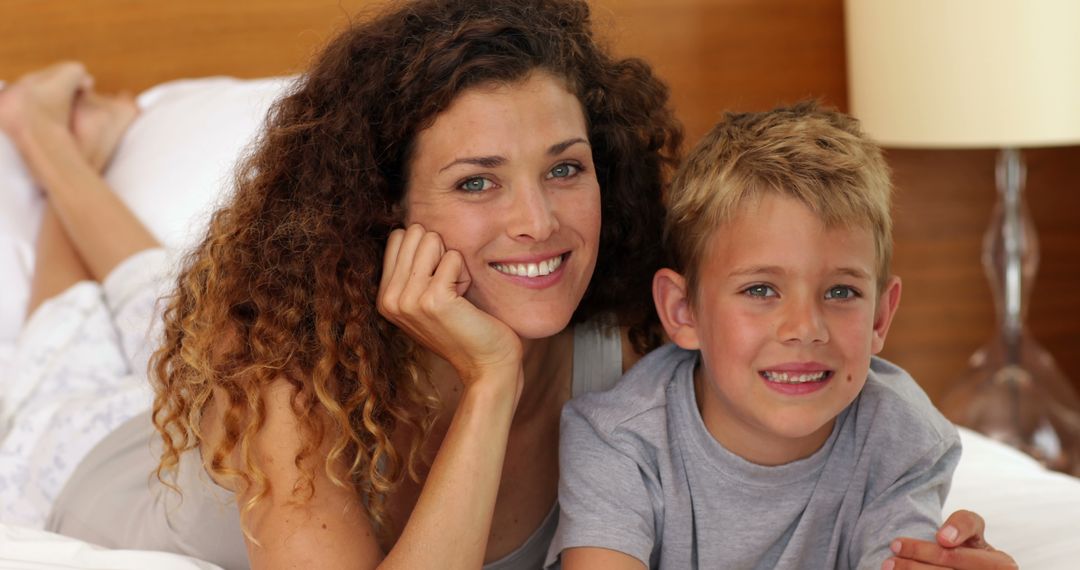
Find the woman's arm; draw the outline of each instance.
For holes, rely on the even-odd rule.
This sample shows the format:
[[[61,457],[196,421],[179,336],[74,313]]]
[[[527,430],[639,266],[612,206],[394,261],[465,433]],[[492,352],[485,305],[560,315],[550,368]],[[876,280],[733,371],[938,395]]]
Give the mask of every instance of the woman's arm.
[[[241,515],[249,561],[253,569],[304,568],[374,568],[381,559],[380,549],[359,497],[351,485],[343,487],[332,482],[322,462],[329,452],[328,443],[308,456],[305,462],[298,464],[295,459],[303,444],[301,425],[292,409],[294,388],[285,380],[279,380],[262,392],[266,419],[251,445],[254,459],[267,477],[269,495],[254,503],[254,507],[246,512],[244,507],[253,497],[252,492],[237,492],[236,499]],[[204,460],[209,457],[207,450],[214,448],[221,437],[224,415],[217,403],[226,400],[216,394],[204,422]],[[305,473],[301,469],[313,474],[312,495],[306,500],[298,500],[292,492]],[[243,467],[237,454],[229,459],[229,467],[240,471]],[[349,481],[346,466],[335,466],[339,480]],[[220,484],[235,491],[235,486],[228,480],[221,480]]]
[[[329,450],[321,450],[308,468],[315,473],[314,494],[308,502],[293,500],[292,491],[302,472],[293,462],[300,445],[299,426],[291,409],[292,389],[284,382],[269,393],[266,425],[257,438],[257,457],[270,482],[271,496],[243,517],[257,545],[249,540],[248,549],[253,568],[343,568],[368,567],[403,568],[478,568],[483,564],[511,423],[523,382],[520,339],[508,328],[461,297],[470,283],[460,254],[446,251],[439,236],[415,224],[407,230],[395,230],[388,241],[379,300],[379,311],[429,350],[449,361],[461,379],[463,393],[425,481],[421,494],[394,547],[383,557],[356,492],[333,484],[320,463]],[[342,467],[338,478],[348,480]],[[250,496],[239,496],[241,506]]]
[[[477,568],[482,565],[498,488],[509,425],[513,413],[512,394],[501,394],[481,380],[467,387],[424,485],[422,494],[396,543],[384,559],[371,524],[354,489],[333,484],[322,465],[329,450],[325,448],[312,455],[307,464],[296,465],[294,459],[301,444],[299,423],[291,409],[293,388],[283,381],[266,392],[267,419],[255,442],[255,457],[270,483],[270,495],[257,503],[255,509],[243,514],[243,506],[252,495],[242,493],[237,496],[244,525],[258,544],[248,540],[248,555],[253,569],[290,568]],[[301,477],[301,466],[315,474],[312,497],[300,502],[291,493]],[[340,480],[348,481],[347,468],[340,465],[336,474]]]
[[[896,555],[884,564],[883,569],[908,570],[950,568],[958,570],[1016,570],[1018,566],[1013,558],[1006,553],[995,549],[987,543],[984,537],[985,524],[982,518],[974,512],[961,510],[951,514],[936,535],[936,542],[927,541],[910,538],[899,538],[892,543],[891,548]]]
[[[476,568],[482,565],[491,527],[510,427],[523,385],[521,340],[508,326],[475,307],[464,296],[472,281],[460,252],[446,250],[440,235],[415,224],[404,230],[394,230],[388,239],[378,303],[379,312],[428,350],[450,363],[460,379],[464,391],[415,507],[397,544],[385,559],[388,566],[407,568],[437,567],[446,568]]]

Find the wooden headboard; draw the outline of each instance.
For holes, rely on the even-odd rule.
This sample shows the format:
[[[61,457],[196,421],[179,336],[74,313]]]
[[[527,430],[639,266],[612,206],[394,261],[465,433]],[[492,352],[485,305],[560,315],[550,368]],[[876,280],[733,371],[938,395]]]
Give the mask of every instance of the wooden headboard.
[[[11,80],[21,74],[59,60],[74,59],[86,62],[101,91],[138,91],[170,79],[216,75],[255,77],[292,73],[302,69],[314,51],[354,16],[380,3],[368,0],[97,0],[4,0],[0,25],[0,78]]]
[[[394,0],[4,0],[0,13],[0,79],[11,80],[24,73],[67,58],[84,62],[95,76],[98,90],[138,92],[166,80],[213,75],[256,77],[293,73],[302,70],[314,51],[354,18],[360,18]],[[645,57],[672,86],[673,99],[687,127],[688,140],[696,140],[728,108],[761,109],[813,95],[842,108],[846,106],[841,0],[771,0],[749,7],[733,0],[591,0],[599,35],[609,41],[616,52]]]

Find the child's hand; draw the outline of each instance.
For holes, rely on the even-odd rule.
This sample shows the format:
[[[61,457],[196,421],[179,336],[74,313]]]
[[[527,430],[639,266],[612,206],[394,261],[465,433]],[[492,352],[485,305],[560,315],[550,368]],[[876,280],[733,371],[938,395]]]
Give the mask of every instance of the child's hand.
[[[451,364],[467,386],[488,371],[520,370],[522,355],[521,339],[507,325],[479,309],[463,296],[471,284],[471,277],[459,252],[446,249],[441,237],[418,224],[406,228],[394,230],[388,239],[377,305],[380,314],[408,333],[413,339]]]
[[[1011,556],[990,546],[984,539],[984,521],[977,513],[961,510],[952,514],[937,533],[935,542],[906,538],[899,538],[892,543],[892,550],[897,555],[883,564],[882,570],[931,569],[980,570],[1016,570],[1018,566]]]

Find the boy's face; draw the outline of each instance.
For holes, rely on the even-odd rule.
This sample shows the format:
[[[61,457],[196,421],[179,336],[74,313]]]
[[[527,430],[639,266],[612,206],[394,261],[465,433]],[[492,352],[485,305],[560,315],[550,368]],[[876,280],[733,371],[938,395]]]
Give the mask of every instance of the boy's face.
[[[728,449],[753,462],[766,465],[786,463],[813,454],[829,436],[836,416],[854,400],[866,381],[871,355],[880,351],[900,294],[899,279],[892,277],[878,300],[875,242],[869,228],[827,228],[814,213],[796,199],[770,194],[743,207],[734,220],[713,232],[700,265],[696,301],[678,304],[679,274],[663,269],[654,280],[654,294],[669,336],[682,347],[701,350],[702,366],[696,371],[695,384],[699,407],[708,430]]]

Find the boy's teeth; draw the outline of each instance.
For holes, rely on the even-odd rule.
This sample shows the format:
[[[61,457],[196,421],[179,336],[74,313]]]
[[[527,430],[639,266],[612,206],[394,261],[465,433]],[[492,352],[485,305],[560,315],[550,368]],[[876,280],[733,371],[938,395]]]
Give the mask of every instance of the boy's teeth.
[[[530,278],[549,275],[562,264],[562,256],[557,256],[547,260],[536,263],[525,263],[509,264],[493,263],[492,266],[498,271],[509,275],[529,277]]]
[[[827,371],[803,374],[789,374],[786,372],[780,372],[764,371],[763,374],[768,381],[789,384],[796,384],[819,381],[824,379],[827,375]]]

